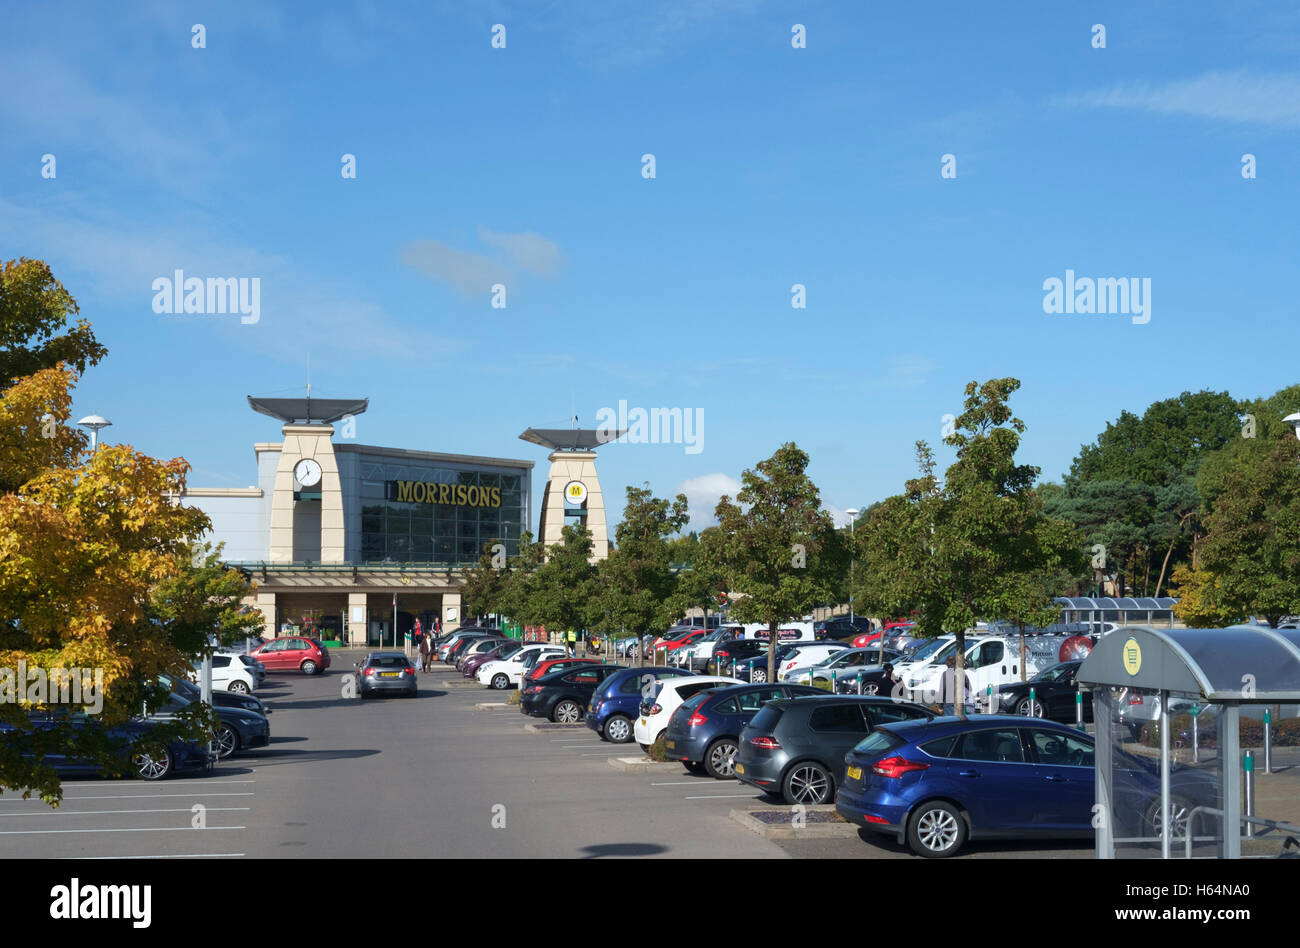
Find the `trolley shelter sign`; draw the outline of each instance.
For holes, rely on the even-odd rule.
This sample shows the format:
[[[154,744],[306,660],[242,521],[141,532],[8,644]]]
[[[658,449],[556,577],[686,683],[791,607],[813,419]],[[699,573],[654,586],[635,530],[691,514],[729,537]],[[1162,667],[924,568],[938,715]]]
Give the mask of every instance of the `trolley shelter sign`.
[[[456,506],[483,507],[501,507],[501,488],[417,481],[386,481],[385,486],[385,498],[392,501]]]

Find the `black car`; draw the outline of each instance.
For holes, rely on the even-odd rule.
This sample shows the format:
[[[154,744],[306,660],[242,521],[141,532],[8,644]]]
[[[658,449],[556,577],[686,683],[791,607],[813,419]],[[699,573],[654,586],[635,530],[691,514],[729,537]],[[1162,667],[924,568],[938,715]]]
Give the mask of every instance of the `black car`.
[[[399,694],[409,697],[415,697],[418,690],[415,667],[404,653],[392,651],[369,652],[356,666],[357,696],[362,699],[375,694]]]
[[[836,640],[848,640],[862,634],[873,632],[875,627],[870,619],[858,616],[851,618],[847,616],[840,616],[824,620],[820,620],[814,623],[814,635],[817,640],[831,639]]]
[[[706,774],[717,779],[732,778],[734,759],[738,748],[740,732],[768,701],[807,695],[821,695],[825,692],[810,686],[781,683],[776,685],[756,684],[714,687],[689,697],[671,716],[665,732],[665,751],[669,757],[681,760],[690,772]]]
[[[996,694],[1000,712],[1040,718],[1070,724],[1076,722],[1076,675],[1082,661],[1076,660],[1061,663],[1048,668],[1027,681],[999,686]],[[1091,694],[1085,691],[1082,696],[1083,720],[1088,723],[1093,721]]]
[[[225,759],[242,750],[269,745],[269,723],[265,715],[240,708],[214,705],[213,710],[218,720],[214,738],[215,751],[220,759]],[[199,700],[187,698],[178,691],[173,691],[159,709],[150,715],[151,719],[165,722],[170,720],[177,712]]]
[[[520,708],[522,713],[561,723],[575,723],[581,720],[596,688],[606,677],[626,666],[593,663],[588,665],[565,665],[559,670],[527,684],[521,695]]]
[[[769,701],[740,733],[740,745],[733,764],[736,778],[770,794],[781,796],[789,804],[813,805],[834,802],[836,789],[843,780],[845,754],[879,725],[917,719],[931,719],[936,715],[924,707],[883,697],[822,695]]]
[[[42,734],[59,725],[70,727],[78,739],[85,739],[85,746],[102,745],[124,772],[148,781],[160,780],[182,771],[211,772],[216,759],[215,754],[209,754],[206,743],[172,736],[158,726],[161,722],[137,717],[117,725],[106,726],[99,717],[81,712],[50,711],[30,713],[26,726],[20,727],[0,721],[0,753],[14,753],[23,758],[40,757],[40,762],[51,767],[62,776],[100,775],[110,773],[109,768],[99,760],[77,754],[67,747],[61,747],[52,752],[46,747],[40,747]]]
[[[728,670],[733,662],[737,663],[760,655],[765,656],[767,649],[767,641],[751,639],[735,639],[724,642],[720,642],[714,647],[713,656],[705,661],[703,667],[706,674],[730,674]]]
[[[268,716],[273,711],[254,695],[213,689],[211,702],[215,708],[227,707],[241,709]],[[166,687],[192,702],[201,699],[201,690],[198,685],[185,679],[165,674],[159,674],[159,681]]]

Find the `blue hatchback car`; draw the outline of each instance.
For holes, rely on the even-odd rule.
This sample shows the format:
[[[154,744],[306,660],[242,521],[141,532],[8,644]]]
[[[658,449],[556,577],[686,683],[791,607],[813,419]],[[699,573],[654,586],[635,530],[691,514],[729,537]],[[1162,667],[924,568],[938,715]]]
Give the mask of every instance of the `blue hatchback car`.
[[[826,691],[809,686],[782,683],[776,685],[754,684],[715,688],[693,696],[673,713],[665,733],[665,750],[670,757],[681,760],[692,773],[704,773],[716,779],[734,778],[734,759],[738,749],[740,732],[768,701],[805,695],[825,695]]]
[[[624,743],[633,740],[633,719],[637,713],[642,699],[643,678],[657,680],[695,674],[687,670],[662,666],[645,666],[616,672],[603,681],[592,695],[585,717],[586,725],[600,734],[603,739],[615,743]]]
[[[845,756],[846,774],[836,796],[836,810],[842,817],[864,828],[891,835],[923,857],[947,857],[959,851],[968,839],[1041,837],[1050,838],[1092,838],[1095,791],[1094,744],[1092,736],[1060,723],[1017,716],[983,715],[970,718],[942,717],[926,722],[906,722],[879,727]],[[1157,839],[1161,829],[1159,763],[1115,749],[1115,815],[1117,832]],[[1218,788],[1212,773],[1176,765],[1171,773],[1174,837],[1185,833],[1187,813],[1195,806],[1214,805]]]

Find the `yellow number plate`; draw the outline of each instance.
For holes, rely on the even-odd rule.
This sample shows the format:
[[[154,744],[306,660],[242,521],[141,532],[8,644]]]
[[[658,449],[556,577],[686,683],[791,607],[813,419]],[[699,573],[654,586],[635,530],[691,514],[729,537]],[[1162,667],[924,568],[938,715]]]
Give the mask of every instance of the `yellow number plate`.
[[[742,775],[745,771],[743,765],[737,763],[734,766],[734,772]]]
[[[846,776],[851,779],[860,780],[862,777],[862,769],[859,767],[848,767],[846,770]]]
[[[665,741],[665,747],[670,750],[675,749],[675,741]]]

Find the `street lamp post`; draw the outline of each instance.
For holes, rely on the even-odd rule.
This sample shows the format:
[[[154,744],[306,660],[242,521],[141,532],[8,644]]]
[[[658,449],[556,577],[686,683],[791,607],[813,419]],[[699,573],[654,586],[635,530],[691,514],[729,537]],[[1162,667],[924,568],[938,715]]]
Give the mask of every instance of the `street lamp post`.
[[[97,443],[97,435],[99,430],[105,427],[111,426],[112,422],[98,415],[89,415],[79,421],[77,425],[90,430],[91,443],[90,447],[92,452],[96,451]]]
[[[850,508],[845,511],[850,518],[851,542],[851,564],[850,587],[850,618],[851,624],[855,621],[854,600],[854,586],[855,564],[856,551],[853,539],[856,519],[859,510],[855,508]]]

